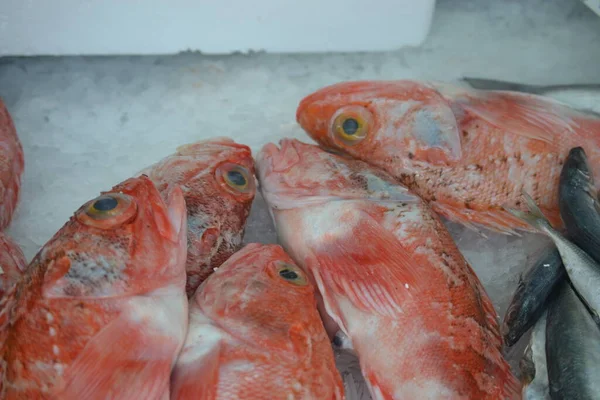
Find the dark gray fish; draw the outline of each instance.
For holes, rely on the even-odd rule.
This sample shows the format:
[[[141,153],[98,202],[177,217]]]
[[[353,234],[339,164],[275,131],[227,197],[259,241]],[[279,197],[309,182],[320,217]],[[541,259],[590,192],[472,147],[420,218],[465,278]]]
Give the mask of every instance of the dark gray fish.
[[[559,186],[559,205],[561,217],[565,224],[569,238],[578,246],[598,262],[600,262],[600,209],[597,198],[593,176],[588,164],[586,154],[580,146],[570,150],[562,169]]]
[[[538,231],[547,235],[555,244],[562,258],[563,264],[571,282],[583,300],[593,313],[595,317],[598,317],[600,310],[600,266],[595,260],[579,247],[569,240],[559,232],[555,230],[537,206],[534,201],[527,193],[523,192],[522,194],[529,209],[529,213],[510,208],[504,208],[510,213],[535,227]]]
[[[570,84],[548,85],[536,85],[505,81],[489,79],[466,77],[461,79],[475,89],[486,90],[494,90],[515,91],[529,93],[539,95],[546,95],[553,92],[581,90],[590,91],[598,91],[600,94],[600,84]]]
[[[555,297],[549,306],[547,313],[546,340],[546,352],[550,394],[552,399],[578,400],[583,399],[600,399],[600,330],[570,284],[564,280]]]
[[[506,312],[502,326],[502,333],[505,345],[509,347],[514,345],[537,321],[546,308],[546,302],[554,288],[565,278],[566,274],[560,254],[556,248],[553,246],[544,248],[540,256],[536,257],[530,268],[520,276],[517,287]]]
[[[600,84],[569,84],[547,85],[536,85],[497,80],[467,77],[463,77],[461,80],[473,88],[481,90],[510,91],[521,92],[541,96],[560,98],[563,102],[565,101],[573,108],[588,114],[600,117],[600,113],[597,105],[600,101]]]
[[[546,337],[547,313],[545,310],[535,324],[531,337],[520,363],[521,379],[523,386],[522,394],[524,400],[550,400],[546,353]]]

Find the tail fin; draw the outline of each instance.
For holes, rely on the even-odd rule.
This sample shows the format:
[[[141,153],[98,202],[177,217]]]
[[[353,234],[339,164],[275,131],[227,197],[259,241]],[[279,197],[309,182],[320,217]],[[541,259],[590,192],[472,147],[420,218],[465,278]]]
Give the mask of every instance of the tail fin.
[[[522,220],[538,230],[544,231],[548,228],[552,228],[552,226],[548,220],[544,215],[535,202],[528,193],[523,190],[522,195],[525,200],[527,207],[530,210],[527,212],[507,207],[503,207],[505,210],[521,220]]]

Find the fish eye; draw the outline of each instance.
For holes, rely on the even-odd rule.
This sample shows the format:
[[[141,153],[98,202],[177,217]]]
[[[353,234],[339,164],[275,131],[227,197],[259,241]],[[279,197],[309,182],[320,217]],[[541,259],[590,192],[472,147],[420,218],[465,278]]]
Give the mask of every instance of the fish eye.
[[[298,274],[294,271],[286,268],[279,271],[279,275],[283,278],[287,280],[294,280],[298,279]]]
[[[364,107],[351,106],[339,110],[333,120],[333,132],[336,139],[347,145],[353,145],[360,142],[365,139],[372,125],[372,114]]]
[[[289,263],[279,261],[275,263],[278,276],[284,280],[295,285],[300,286],[307,286],[308,282],[303,272],[297,267]]]
[[[342,129],[346,135],[347,135],[351,136],[356,134],[360,126],[358,122],[355,118],[349,117],[349,118],[345,119],[342,124]]]
[[[108,229],[124,223],[134,218],[137,213],[137,204],[133,198],[127,195],[120,193],[106,193],[90,201],[83,206],[80,212],[76,213],[79,221],[89,226]]]
[[[218,180],[225,189],[234,194],[250,194],[254,193],[254,181],[249,170],[241,165],[230,163],[224,163],[217,168],[216,172]]]
[[[105,196],[107,197],[100,198],[93,203],[92,206],[93,209],[98,212],[104,212],[109,211],[115,209],[118,205],[118,201],[115,197],[109,196]]]
[[[227,172],[227,181],[231,183],[233,185],[237,187],[244,187],[247,185],[247,181],[243,174],[239,171],[235,170],[232,170]]]

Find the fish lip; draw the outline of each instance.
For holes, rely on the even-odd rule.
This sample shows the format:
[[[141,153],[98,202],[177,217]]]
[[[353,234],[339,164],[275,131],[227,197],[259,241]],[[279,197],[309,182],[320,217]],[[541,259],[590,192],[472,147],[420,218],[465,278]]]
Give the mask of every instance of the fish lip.
[[[303,145],[314,146],[291,138],[280,139],[279,146],[272,142],[265,144],[257,156],[257,175],[260,185],[260,189],[263,196],[270,208],[279,210],[292,209],[322,204],[334,201],[367,201],[380,204],[391,204],[420,202],[420,199],[401,184],[391,182],[405,189],[405,197],[394,198],[394,193],[399,194],[401,190],[397,193],[392,191],[389,197],[379,197],[370,193],[355,193],[309,194],[310,188],[304,187],[299,189],[292,187],[286,187],[282,189],[273,189],[277,182],[269,182],[269,174],[282,174],[300,162],[301,152],[298,151],[298,147]],[[279,156],[288,158],[290,150],[299,158],[292,163],[285,164],[273,159]],[[339,150],[327,148],[319,145],[319,149],[335,155],[341,158],[351,159],[353,158],[346,154],[339,155]],[[375,193],[383,194],[382,190]]]
[[[167,199],[164,203],[164,205],[171,228],[162,235],[167,239],[173,242],[180,240],[186,241],[182,236],[187,230],[187,210],[183,192],[180,185],[176,185],[171,187],[167,195]]]
[[[286,138],[279,140],[278,144],[271,142],[264,145],[256,156],[256,162],[259,178],[260,181],[264,181],[268,173],[279,173],[286,172],[300,162],[300,155],[297,150],[294,139]],[[291,150],[296,157],[296,160],[290,161],[289,153]]]

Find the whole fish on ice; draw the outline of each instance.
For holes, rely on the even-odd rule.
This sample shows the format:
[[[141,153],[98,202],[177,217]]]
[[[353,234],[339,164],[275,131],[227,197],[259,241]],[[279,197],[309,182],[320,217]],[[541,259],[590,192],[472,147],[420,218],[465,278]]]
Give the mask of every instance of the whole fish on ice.
[[[585,152],[580,146],[570,150],[561,171],[559,182],[559,208],[561,217],[565,225],[568,240],[576,245],[596,262],[600,262],[600,207],[598,203],[594,182]],[[546,302],[553,290],[565,277],[565,271],[559,251],[555,248],[550,248],[537,260],[535,265],[521,278],[505,317],[503,326],[506,345],[512,346],[534,323],[546,306]]]
[[[561,217],[565,224],[566,232],[570,240],[592,257],[595,261],[600,263],[600,206],[595,188],[594,178],[584,150],[580,146],[570,150],[561,173],[559,189],[559,201]]]
[[[523,387],[523,396],[524,400],[550,400],[546,351],[546,339],[547,311],[543,310],[542,314],[534,325],[530,339],[520,363],[520,370],[522,375]]]
[[[187,299],[185,295],[186,219],[185,202],[180,188],[173,187],[165,202],[152,182],[144,176],[127,180],[83,205],[70,219],[41,249],[27,268],[16,289],[14,306],[11,311],[6,342],[0,353],[6,369],[1,399],[63,399],[67,400],[96,399],[168,399],[170,371],[183,344],[187,327]]]
[[[472,227],[483,226],[501,232],[514,233],[516,229],[531,230],[528,225],[510,215],[502,208],[506,206],[525,210],[519,195],[523,189],[530,193],[555,227],[561,227],[558,200],[558,184],[562,165],[570,149],[577,146],[584,147],[596,175],[600,173],[600,121],[598,117],[577,111],[549,98],[514,92],[482,91],[445,84],[400,80],[396,81],[363,81],[338,83],[321,89],[305,97],[297,108],[297,121],[312,138],[326,147],[336,149],[384,169],[432,205],[435,211],[450,219]]]
[[[600,398],[600,374],[598,368],[600,364],[600,330],[588,311],[571,286],[568,281],[564,281],[549,307],[547,314],[546,341],[546,349],[547,369],[550,395],[552,399],[568,400],[581,399],[591,400]]]
[[[570,106],[588,113],[594,113],[600,116],[600,104],[598,100],[600,99],[600,84],[594,83],[572,83],[541,85],[491,79],[468,77],[463,77],[461,80],[465,82],[470,86],[476,89],[487,90],[495,90],[523,92],[550,97],[566,103]]]
[[[279,245],[268,245],[253,243],[245,246],[225,262],[199,287],[190,303],[189,332],[173,373],[171,389],[173,400],[201,399],[224,400],[276,400],[280,399],[331,400],[343,398],[343,388],[340,376],[335,367],[333,351],[318,312],[313,287],[305,273],[295,264]]]
[[[500,352],[502,343],[496,313],[492,304],[476,275],[461,254],[440,220],[421,199],[399,185],[387,174],[360,161],[332,154],[316,146],[285,138],[278,147],[272,143],[265,145],[257,157],[257,169],[262,192],[272,211],[279,239],[286,250],[314,279],[324,302],[323,315],[331,318],[349,339],[360,361],[361,369],[374,399],[520,399],[520,386]]]
[[[554,243],[560,254],[567,274],[575,289],[597,319],[600,315],[600,273],[600,265],[589,255],[579,247],[564,237],[560,232],[553,228],[548,220],[537,206],[535,202],[527,192],[522,193],[525,204],[529,211],[525,212],[507,207],[507,211],[511,213],[518,218],[529,224],[538,231],[548,236]]]
[[[14,123],[6,107],[0,98],[0,231],[5,229],[11,222],[20,197],[21,182],[24,169],[24,155],[22,145],[16,131]]]
[[[225,137],[220,137],[180,146],[176,152],[140,172],[149,176],[164,195],[172,185],[180,185],[183,191],[188,212],[188,253],[186,265],[187,275],[186,289],[188,297],[192,296],[199,284],[236,251],[241,247],[246,223],[256,191],[254,172],[254,164],[249,147]]]

